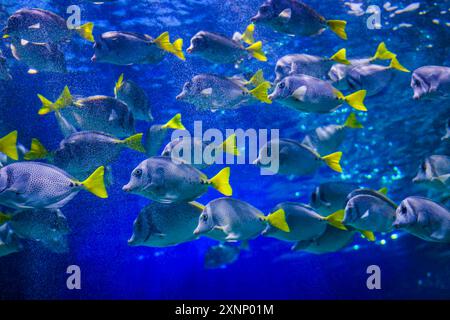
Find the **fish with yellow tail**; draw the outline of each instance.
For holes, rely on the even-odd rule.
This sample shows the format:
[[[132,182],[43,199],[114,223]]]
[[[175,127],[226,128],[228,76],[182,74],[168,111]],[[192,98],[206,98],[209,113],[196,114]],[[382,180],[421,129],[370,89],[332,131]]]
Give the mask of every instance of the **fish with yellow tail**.
[[[258,166],[273,171],[274,174],[301,176],[314,174],[321,166],[326,165],[333,170],[340,173],[343,171],[341,167],[340,162],[342,156],[342,152],[337,152],[324,156],[319,155],[314,149],[297,141],[289,139],[277,139],[275,140],[271,140],[259,150],[258,158],[252,163]],[[273,162],[277,162],[275,166]],[[275,159],[273,158],[275,154]]]
[[[17,147],[17,137],[18,133],[16,129],[0,139],[0,153],[2,153],[13,160],[18,160],[19,157]]]
[[[267,61],[267,57],[263,51],[261,40],[256,42],[253,36],[254,29],[254,25],[249,25],[243,35],[236,32],[232,39],[220,34],[214,33],[207,31],[200,31],[191,38],[190,46],[187,50],[188,53],[202,58],[212,63],[225,64],[238,64],[249,56],[263,62]],[[250,46],[246,47],[241,43],[244,42]]]
[[[188,164],[172,161],[171,157],[164,157],[156,156],[143,161],[132,171],[130,180],[122,189],[126,192],[139,195],[161,203],[171,203],[188,202],[194,200],[207,192],[210,186],[226,196],[232,196],[232,189],[229,183],[230,171],[229,167],[224,168],[213,177],[209,178],[199,170]]]
[[[256,24],[265,25],[278,32],[290,35],[309,36],[314,36],[322,33],[324,30],[329,29],[335,33],[341,39],[347,40],[347,35],[345,29],[347,22],[343,20],[327,20],[315,10],[306,4],[298,0],[265,0],[263,4],[259,7],[257,14],[250,20]]]
[[[284,241],[292,242],[297,241],[314,241],[320,237],[325,231],[328,225],[341,230],[346,230],[346,228],[341,222],[343,215],[341,212],[324,217],[319,214],[312,208],[306,204],[293,202],[284,202],[277,205],[272,211],[273,213],[269,215],[268,224],[262,235],[278,239]],[[270,217],[278,217],[278,219],[270,219]],[[280,220],[285,223],[279,223]]]
[[[145,135],[143,141],[147,156],[151,157],[159,154],[166,138],[168,134],[169,130],[186,130],[182,122],[182,117],[180,113],[178,113],[167,122],[164,124],[156,124],[149,127]]]
[[[247,104],[261,102],[269,104],[272,102],[268,97],[268,91],[271,86],[269,82],[264,79],[262,71],[258,71],[251,79],[247,81],[239,77],[230,77],[230,78],[209,74],[200,74],[195,76],[189,81],[184,84],[182,91],[176,98],[179,100],[195,105],[198,110],[209,110],[214,111],[226,109],[235,109]],[[254,88],[246,87],[251,84]]]
[[[258,209],[246,202],[237,199],[229,198],[219,198],[210,202],[205,206],[200,206],[203,210],[198,220],[198,225],[194,232],[195,235],[202,235],[220,241],[227,241],[229,242],[250,240],[259,236],[269,223],[279,228],[289,233],[289,227],[286,222],[283,212],[275,212],[266,216]]]
[[[104,167],[98,167],[85,181],[80,181],[61,169],[47,163],[31,162],[15,162],[0,169],[0,205],[16,209],[61,208],[76,196],[82,190],[88,191],[100,198],[107,198],[108,196],[103,180],[104,172]]]
[[[290,108],[301,112],[312,113],[330,113],[346,103],[356,110],[363,111],[367,111],[364,101],[366,94],[366,90],[360,90],[349,95],[345,96],[328,82],[317,78],[305,75],[287,76],[279,82],[272,93],[268,98]]]
[[[168,32],[164,32],[156,38],[152,38],[150,35],[131,32],[119,31],[110,31],[104,33],[95,41],[94,48],[94,56],[90,59],[94,62],[107,63],[118,65],[151,64],[156,64],[162,61],[167,53],[174,55],[180,59],[185,60],[182,48],[183,43],[182,39],[178,39],[173,43],[170,42],[170,37]]]

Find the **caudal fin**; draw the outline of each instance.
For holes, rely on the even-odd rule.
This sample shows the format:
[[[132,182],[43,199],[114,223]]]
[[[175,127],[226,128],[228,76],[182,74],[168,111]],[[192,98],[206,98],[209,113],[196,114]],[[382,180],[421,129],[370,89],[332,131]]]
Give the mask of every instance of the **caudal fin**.
[[[160,128],[166,129],[171,128],[169,129],[174,129],[185,130],[185,128],[181,120],[181,114],[179,113],[177,114],[165,124]]]
[[[78,34],[83,38],[91,42],[95,42],[93,35],[93,33],[94,23],[90,22],[84,24],[79,27],[75,29]]]
[[[344,210],[339,210],[324,218],[332,226],[342,230],[347,230],[347,228],[343,224],[342,222],[344,218],[345,212]]]
[[[185,60],[184,54],[182,50],[183,41],[182,39],[178,39],[172,44],[170,41],[170,37],[169,32],[164,32],[153,41],[157,44],[159,48],[176,56],[182,60]]]
[[[345,65],[349,65],[351,63],[347,60],[346,55],[346,49],[344,48],[342,49],[341,49],[332,56],[331,55],[330,60],[332,60],[338,63],[345,64]]]
[[[329,28],[342,39],[347,40],[347,35],[345,29],[347,22],[343,20],[329,20],[326,22]]]
[[[265,103],[270,104],[273,102],[268,98],[268,90],[270,89],[271,85],[268,81],[262,83],[255,88],[249,91],[250,94],[258,100]]]
[[[398,59],[394,56],[391,61],[389,68],[395,69],[400,71],[409,73],[411,71],[407,69],[399,63]]]
[[[229,136],[219,147],[221,149],[225,152],[234,155],[239,156],[239,151],[237,147],[237,139],[235,134],[233,134]]]
[[[241,40],[250,45],[254,44],[255,43],[254,34],[255,26],[252,22],[252,24],[248,25],[245,31],[242,36]]]
[[[179,38],[173,44],[174,51],[173,54],[180,59],[184,61],[186,60],[185,55],[184,57],[183,46],[183,39]]]
[[[364,127],[358,120],[355,113],[352,112],[345,121],[344,126],[349,128],[358,129],[364,128]]]
[[[30,160],[45,159],[50,154],[47,150],[39,140],[33,137],[30,149],[24,156],[25,161],[26,160]]]
[[[342,156],[342,152],[336,152],[329,155],[325,156],[322,157],[322,159],[331,169],[340,173],[342,173],[343,172],[340,162]]]
[[[262,43],[263,42],[259,41],[255,43],[246,48],[245,50],[249,51],[250,55],[256,59],[263,62],[267,61],[267,58],[264,53],[262,49]]]
[[[262,69],[259,69],[250,79],[250,80],[245,83],[247,84],[251,84],[256,87],[265,82],[267,82],[264,77],[264,75]]]
[[[11,220],[11,215],[10,215],[0,212],[0,226],[5,223]]]
[[[146,151],[142,144],[142,139],[143,135],[142,133],[138,133],[138,134],[133,135],[123,140],[123,141],[128,148],[141,152],[145,153]]]
[[[232,194],[232,188],[229,182],[230,172],[230,168],[226,167],[216,174],[213,178],[209,179],[209,181],[213,188],[214,188],[223,194],[227,196],[231,196]]]
[[[17,137],[18,133],[17,130],[11,132],[2,138],[0,140],[0,152],[3,153],[13,160],[18,160],[17,141]]]
[[[367,109],[364,104],[364,100],[366,96],[367,92],[366,90],[360,90],[344,97],[344,100],[353,108],[360,111],[367,111]]]
[[[394,58],[396,55],[392,52],[388,50],[384,42],[381,42],[378,46],[375,54],[372,58],[371,60],[378,60],[376,59],[383,60],[388,60]]]
[[[269,224],[285,232],[290,232],[290,228],[286,220],[286,215],[284,210],[283,209],[279,209],[274,212],[268,215],[266,218]]]
[[[118,80],[115,85],[114,92],[117,97],[118,90],[119,91],[123,84],[124,76],[123,72],[119,77]]]
[[[82,186],[88,191],[101,198],[108,198],[108,196],[104,182],[104,166],[101,166],[94,171],[85,181],[81,182]]]
[[[70,92],[67,86],[65,86],[62,93],[61,94],[55,103],[53,103],[42,95],[38,94],[38,98],[41,100],[42,106],[40,110],[38,112],[39,115],[44,115],[49,113],[53,111],[57,111],[73,104],[73,100]]]
[[[372,231],[362,230],[358,230],[367,240],[372,242],[376,240],[376,238],[373,232]]]

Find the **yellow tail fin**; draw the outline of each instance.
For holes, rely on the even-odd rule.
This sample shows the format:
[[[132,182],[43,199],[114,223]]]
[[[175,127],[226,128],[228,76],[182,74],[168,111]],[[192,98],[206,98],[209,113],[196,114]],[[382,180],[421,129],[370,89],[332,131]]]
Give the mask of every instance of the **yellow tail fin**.
[[[380,189],[379,188],[378,192],[384,195],[387,195],[388,191],[388,188],[386,187],[384,187]]]
[[[45,159],[49,154],[47,150],[43,145],[38,139],[33,138],[31,144],[30,151],[28,152],[24,155],[24,159],[27,160]]]
[[[263,72],[262,69],[259,69],[251,78],[246,84],[251,84],[256,87],[265,82],[267,81],[264,78]]]
[[[327,23],[328,27],[342,39],[347,40],[347,35],[345,29],[347,22],[343,20],[328,20]]]
[[[171,128],[169,129],[174,129],[185,130],[185,128],[181,121],[181,114],[179,113],[177,114],[165,124],[160,128],[166,129]]]
[[[389,67],[403,72],[410,72],[410,71],[400,64],[396,57],[394,56],[392,59],[390,64]]]
[[[214,188],[223,194],[227,196],[231,196],[232,194],[232,188],[230,184],[229,183],[230,171],[230,167],[226,167],[216,174],[213,178],[209,179],[209,181],[213,188]]]
[[[1,212],[0,213],[0,225],[1,225],[11,220],[11,215],[5,214]]]
[[[364,100],[366,96],[367,91],[365,90],[360,90],[356,92],[351,94],[344,97],[344,100],[353,108],[360,111],[367,111],[367,109],[364,104]]]
[[[362,230],[358,230],[367,240],[372,242],[376,240],[376,238],[373,232],[371,231]]]
[[[230,154],[238,156],[240,155],[239,151],[237,147],[237,139],[235,134],[233,134],[229,136],[219,147],[221,149],[225,152]]]
[[[376,59],[383,60],[388,60],[394,58],[396,55],[388,50],[384,42],[381,42],[378,46],[375,54],[372,58],[371,60],[378,60]]]
[[[11,132],[7,135],[0,139],[0,152],[3,153],[13,160],[18,160],[17,141],[17,137],[18,133],[17,130]]]
[[[180,59],[184,61],[186,60],[185,55],[184,57],[183,46],[183,39],[179,38],[173,44],[174,51],[173,54]]]
[[[263,42],[259,41],[255,43],[246,48],[247,51],[249,51],[251,56],[260,61],[264,61],[263,62],[267,61],[267,58],[262,50],[262,43]]]
[[[114,92],[116,96],[118,92],[119,91],[123,84],[124,76],[123,72],[119,77],[119,78],[115,85]]]
[[[363,126],[358,120],[355,114],[355,113],[352,112],[345,121],[344,126],[349,128],[358,129],[364,128]]]
[[[346,49],[344,48],[342,49],[341,49],[332,56],[331,55],[330,60],[332,60],[339,63],[347,65],[348,65],[351,63],[347,60],[346,55]]]
[[[142,144],[142,139],[143,135],[142,133],[138,133],[138,134],[133,135],[121,141],[129,148],[135,150],[139,152],[143,152],[144,153],[146,151]]]
[[[98,197],[103,198],[108,198],[108,196],[104,182],[104,167],[102,166],[98,168],[86,179],[86,180],[80,183],[85,187],[85,189],[92,193]]]
[[[347,228],[342,223],[345,214],[345,210],[341,209],[326,217],[325,218],[326,221],[332,226],[342,230],[347,230]]]
[[[95,42],[93,35],[93,31],[94,25],[92,22],[88,22],[88,23],[82,25],[78,28],[76,30],[79,35],[83,38],[91,42]]]
[[[271,225],[285,232],[290,232],[290,228],[286,220],[286,215],[284,210],[283,209],[279,209],[274,212],[270,214],[266,217],[266,219],[269,223]]]
[[[255,88],[248,92],[258,100],[265,103],[270,104],[273,102],[268,98],[268,91],[271,86],[269,82],[266,82],[268,81],[262,83]]]
[[[251,45],[255,43],[254,36],[255,25],[253,23],[249,25],[248,25],[245,31],[242,36],[242,41],[243,41],[248,44]]]
[[[42,107],[41,108],[38,112],[39,115],[44,115],[57,110],[64,108],[73,104],[73,100],[70,92],[67,86],[66,85],[61,94],[55,103],[53,103],[42,95],[38,94],[38,98],[40,99],[42,103]]]
[[[322,159],[331,169],[340,173],[344,172],[343,171],[341,167],[340,162],[342,156],[342,152],[336,152],[329,155],[321,157]]]

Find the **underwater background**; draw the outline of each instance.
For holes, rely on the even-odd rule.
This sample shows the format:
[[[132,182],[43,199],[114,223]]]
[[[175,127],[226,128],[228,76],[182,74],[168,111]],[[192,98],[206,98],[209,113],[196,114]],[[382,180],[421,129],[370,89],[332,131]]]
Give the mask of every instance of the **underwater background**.
[[[121,187],[128,182],[131,172],[146,156],[126,149],[113,165],[114,184],[108,189],[109,199],[103,200],[83,192],[62,209],[70,224],[69,253],[56,254],[31,241],[23,251],[0,258],[0,299],[384,299],[450,299],[450,247],[446,244],[429,243],[402,232],[378,236],[375,244],[358,237],[344,250],[332,254],[317,255],[290,251],[291,244],[262,236],[249,242],[249,250],[242,250],[237,261],[223,268],[209,269],[204,267],[205,252],[218,242],[205,238],[167,248],[129,247],[127,241],[132,233],[133,221],[149,200],[123,192]],[[291,37],[276,33],[263,26],[257,26],[254,38],[263,41],[268,61],[246,60],[237,70],[231,65],[214,65],[204,60],[186,55],[187,60],[183,62],[170,55],[157,65],[118,66],[91,62],[92,45],[78,37],[63,47],[69,69],[67,74],[46,73],[26,74],[27,67],[12,57],[5,40],[0,46],[6,57],[13,80],[0,82],[0,136],[17,129],[20,142],[28,147],[32,138],[38,138],[50,150],[55,149],[63,137],[53,116],[38,116],[40,104],[37,93],[55,100],[66,84],[74,95],[86,96],[100,94],[113,96],[114,85],[121,73],[141,86],[149,96],[155,123],[164,123],[179,111],[187,129],[192,131],[195,120],[203,121],[203,129],[280,129],[280,137],[301,140],[306,133],[321,125],[344,122],[350,110],[346,105],[327,115],[299,113],[276,104],[253,104],[235,110],[198,112],[193,106],[175,100],[184,83],[199,73],[215,73],[224,75],[251,74],[261,67],[267,79],[273,81],[276,60],[288,53],[307,53],[327,57],[345,46],[349,58],[372,56],[379,42],[384,41],[389,49],[397,54],[403,65],[412,70],[424,65],[450,66],[450,1],[392,1],[392,5],[403,8],[413,3],[420,4],[419,8],[399,14],[383,10],[384,1],[308,0],[309,4],[325,17],[347,20],[348,41],[343,41],[329,31],[315,37]],[[449,102],[413,101],[409,74],[398,72],[385,91],[365,100],[369,112],[357,114],[365,129],[350,131],[342,147],[344,174],[338,174],[324,167],[313,176],[290,179],[284,176],[261,176],[258,168],[252,165],[231,165],[231,182],[235,198],[247,201],[266,213],[282,201],[309,202],[310,194],[319,183],[329,181],[350,181],[375,189],[387,187],[391,198],[397,203],[411,195],[430,196],[411,182],[422,160],[430,154],[450,154],[449,143],[441,141],[450,112]],[[66,8],[74,3],[82,8],[82,20],[95,22],[94,37],[111,30],[135,31],[156,36],[168,30],[172,38],[183,37],[186,48],[191,37],[201,29],[230,35],[245,29],[263,0],[122,0],[101,4],[78,0],[62,1],[0,0],[0,25],[4,25],[9,15],[23,7],[39,7],[66,16]],[[366,267],[374,264],[380,266],[382,273],[382,290],[368,290]],[[82,290],[68,290],[66,268],[73,264],[80,266],[82,273]],[[365,25],[369,14],[363,13],[371,4],[381,7],[382,29],[371,30]],[[211,190],[197,201],[204,204],[222,195]],[[138,121],[136,132],[145,132],[150,124]],[[215,174],[221,166],[213,166],[205,170],[208,176]],[[352,8],[351,3],[362,3],[362,13]]]

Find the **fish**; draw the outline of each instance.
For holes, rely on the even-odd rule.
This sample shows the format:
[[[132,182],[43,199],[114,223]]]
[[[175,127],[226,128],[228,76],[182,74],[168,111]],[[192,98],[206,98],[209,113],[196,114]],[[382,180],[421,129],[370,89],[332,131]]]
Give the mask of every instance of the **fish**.
[[[152,202],[141,210],[133,225],[133,234],[128,241],[129,246],[167,247],[194,240],[198,238],[192,233],[197,226],[198,218],[202,211],[196,204],[182,202],[173,204],[165,204],[156,202]]]
[[[64,54],[61,52],[56,44],[48,43],[33,43],[23,39],[11,38],[11,48],[12,54],[16,60],[21,61],[29,67],[28,74],[35,74],[39,72],[67,73],[66,63]]]
[[[240,154],[237,145],[237,139],[235,134],[231,134],[223,143],[217,144],[204,142],[201,138],[195,137],[188,137],[173,139],[166,145],[161,154],[161,156],[169,157],[173,160],[186,163],[191,165],[198,169],[203,169],[214,163],[220,154],[222,157],[224,152],[232,155],[239,156]],[[195,155],[197,150],[200,150],[202,155],[202,159],[196,159]],[[212,158],[208,159],[204,156],[208,151]],[[196,160],[200,160],[198,164]]]
[[[42,95],[38,94],[38,97],[43,105],[37,114],[44,115],[54,111],[57,115],[57,119],[63,119],[70,124],[82,130],[89,131],[100,131],[118,137],[127,137],[135,134],[135,123],[133,115],[125,103],[112,97],[104,96],[100,95],[77,99],[72,98],[71,94],[67,86],[66,86],[57,101],[53,103]]]
[[[394,76],[394,70],[405,72],[411,72],[401,65],[398,61],[396,57],[393,57],[389,66],[385,66],[374,64],[363,64],[350,68],[347,73],[346,80],[348,83],[348,87],[354,90],[366,89],[367,96],[373,96],[379,93],[389,85]]]
[[[396,215],[395,220],[393,223],[394,228],[404,230],[409,233],[426,241],[446,243],[450,243],[450,211],[441,205],[427,198],[414,196],[410,196],[403,200],[396,210]]]
[[[389,50],[384,42],[380,42],[377,48],[375,53],[372,57],[356,59],[352,59],[348,60],[351,64],[334,64],[330,69],[328,73],[328,78],[331,82],[333,86],[340,90],[350,90],[350,85],[348,80],[347,82],[347,77],[348,73],[352,68],[365,65],[368,65],[377,60],[392,60],[397,55]]]
[[[413,99],[420,100],[418,99],[441,100],[448,100],[450,96],[450,67],[430,65],[432,66],[423,66],[413,71],[410,85],[414,92]]]
[[[56,150],[49,152],[38,139],[33,139],[31,145],[30,151],[26,153],[24,159],[29,160],[46,159],[54,165],[72,175],[80,179],[85,178],[99,166],[106,166],[111,164],[117,159],[124,148],[128,148],[140,152],[146,152],[141,142],[143,134],[139,133],[122,140],[108,134],[102,132],[92,131],[82,131],[74,133],[61,141],[59,146]]]
[[[363,230],[373,232],[391,232],[393,229],[392,225],[395,219],[395,210],[397,209],[397,205],[382,192],[369,189],[358,189],[351,192],[347,197],[348,200],[344,210],[339,210],[345,212],[342,222],[345,226],[350,226],[358,230]]]
[[[169,129],[178,130],[186,130],[181,120],[181,115],[182,114],[178,113],[165,124],[157,124],[150,126],[146,133],[144,137],[144,147],[146,151],[146,155],[150,157],[158,155],[159,152],[163,145],[168,133]]]
[[[359,185],[354,183],[339,181],[332,181],[323,183],[317,186],[311,194],[310,201],[310,206],[318,213],[323,216],[327,216],[339,210],[344,209],[347,201],[347,197],[353,190],[360,189]]]
[[[265,229],[267,224],[270,223],[276,227],[282,229],[286,232],[289,232],[289,226],[287,225],[285,216],[282,210],[278,211],[266,216],[258,209],[246,202],[237,199],[224,197],[210,201],[207,205],[202,207],[203,211],[199,217],[197,227],[194,231],[194,235],[204,235],[210,238],[223,242],[245,241],[256,238]]]
[[[305,75],[287,76],[279,82],[272,93],[267,97],[271,100],[301,112],[312,113],[330,113],[342,106],[345,102],[355,109],[361,111],[368,111],[364,104],[364,99],[366,95],[366,90],[360,90],[349,95],[345,96],[328,82],[320,79]]]
[[[227,196],[232,196],[232,189],[229,183],[230,169],[229,167],[224,168],[215,176],[210,179],[203,173],[189,164],[174,162],[168,157],[155,156],[143,161],[132,171],[130,180],[127,184],[123,186],[122,190],[128,193],[136,194],[152,200],[163,203],[175,203],[192,201],[206,193],[210,186],[221,193]]]
[[[207,31],[200,31],[191,38],[189,47],[186,51],[190,54],[200,57],[212,63],[221,64],[238,64],[240,63],[249,56],[263,62],[267,61],[267,57],[263,51],[262,41],[254,42],[251,40],[246,42],[250,44],[247,48],[239,41],[236,39],[232,39],[224,35]]]
[[[85,39],[91,42],[94,42],[93,32],[94,24],[91,22],[69,29],[68,25],[65,19],[55,13],[45,10],[37,8],[24,8],[17,11],[8,18],[6,27],[3,30],[4,38],[14,37],[36,43],[58,43],[70,41],[73,35],[76,34]]]
[[[14,232],[22,239],[30,240],[39,242],[45,247],[57,253],[67,252],[68,246],[66,237],[71,231],[66,218],[59,209],[34,209],[32,210],[21,210],[10,214],[0,213],[0,220],[6,221]]]
[[[19,209],[56,209],[62,207],[75,197],[77,193],[83,190],[88,191],[101,198],[107,198],[108,195],[103,182],[104,167],[100,167],[96,170],[84,181],[80,181],[74,178],[64,171],[52,165],[31,161],[29,162],[16,162],[8,165],[0,169],[0,204],[10,208]]]
[[[173,43],[170,42],[170,37],[168,32],[163,33],[155,39],[148,35],[139,33],[120,31],[110,31],[102,34],[94,43],[94,54],[91,60],[92,62],[107,63],[118,65],[149,64],[156,64],[161,62],[164,58],[167,51],[182,60],[186,60],[182,50],[183,39],[178,39]]]
[[[17,146],[17,141],[18,131],[16,130],[11,132],[5,136],[0,138],[0,154],[3,154],[10,158],[14,160],[18,160],[19,156]]]
[[[318,254],[322,254],[335,252],[340,250],[344,248],[350,244],[353,240],[355,236],[355,231],[344,230],[340,229],[327,225],[325,231],[317,238],[313,240],[303,240],[296,243],[292,248],[292,250],[297,251],[304,251],[309,253]]]
[[[124,102],[132,112],[135,119],[149,122],[153,121],[153,118],[149,104],[148,98],[144,90],[140,88],[137,84],[130,80],[124,80],[124,74],[121,74],[114,88],[115,98]]]
[[[275,84],[282,80],[285,76],[303,74],[326,80],[331,67],[336,63],[347,65],[351,64],[346,57],[346,50],[344,47],[330,57],[323,57],[306,54],[289,54],[284,56],[277,61],[275,68],[275,73],[276,77],[274,81]]]
[[[314,131],[309,134],[305,136],[301,143],[314,149],[320,154],[330,154],[337,151],[341,145],[345,140],[348,129],[360,129],[364,126],[359,122],[354,113],[351,113],[346,120],[344,124],[341,125],[333,124],[318,127]]]
[[[288,139],[279,139],[275,140],[272,140],[265,144],[259,151],[258,158],[252,163],[263,168],[267,167],[269,162],[267,158],[269,154],[273,157],[272,150],[279,150],[278,157],[278,171],[274,173],[286,175],[292,175],[299,176],[310,175],[316,172],[321,166],[325,164],[333,170],[337,172],[343,172],[342,168],[340,165],[340,161],[342,156],[342,152],[337,152],[324,156],[319,155],[315,150],[294,140]]]
[[[19,252],[23,249],[23,245],[21,243],[19,238],[10,227],[9,224],[6,223],[2,225],[0,223],[0,257],[3,257],[13,253]]]
[[[285,216],[285,220],[289,228],[289,232],[286,232],[278,228],[273,226],[269,223],[262,233],[263,236],[275,238],[282,241],[292,242],[308,240],[313,241],[321,236],[325,232],[327,224],[329,224],[339,229],[346,230],[345,226],[340,221],[344,217],[342,212],[326,217],[320,215],[312,208],[306,204],[293,202],[284,202],[279,204],[272,209],[272,212],[283,211]]]
[[[204,260],[204,267],[207,269],[211,269],[222,268],[235,262],[239,257],[241,249],[237,246],[231,245],[225,243],[209,247],[205,255]]]
[[[1,50],[0,51],[0,80],[7,81],[12,80],[12,77],[10,73],[9,72],[7,65],[7,61]]]
[[[417,175],[413,178],[412,182],[416,184],[421,185],[427,188],[434,189],[440,191],[444,191],[449,189],[450,183],[450,157],[445,155],[431,155],[424,160],[421,164],[418,171]]]
[[[313,36],[321,34],[324,30],[329,29],[335,33],[340,39],[347,40],[347,35],[345,29],[347,22],[343,20],[327,20],[315,10],[303,2],[296,0],[265,0],[263,4],[258,8],[258,13],[250,20],[256,24],[262,24],[267,26],[278,32],[290,35],[301,36]]]
[[[250,104],[259,101],[270,104],[272,101],[268,99],[268,90],[271,86],[269,82],[265,81],[263,77],[257,84],[256,88],[248,89],[242,82],[242,80],[234,78],[228,78],[211,74],[200,74],[195,76],[189,81],[184,84],[182,92],[176,98],[177,100],[184,101],[195,105],[198,110],[208,110],[215,111],[225,109],[235,109],[245,104]]]

